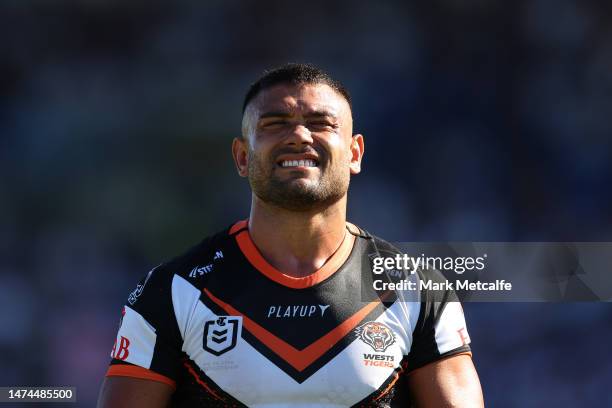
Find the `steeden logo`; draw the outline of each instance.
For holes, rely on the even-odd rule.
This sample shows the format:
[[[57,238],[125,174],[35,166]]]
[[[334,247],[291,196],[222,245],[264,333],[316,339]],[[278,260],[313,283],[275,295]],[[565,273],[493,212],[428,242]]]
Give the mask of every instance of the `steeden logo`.
[[[213,271],[214,267],[214,263],[220,261],[224,258],[223,252],[221,250],[217,250],[213,258],[213,262],[203,266],[197,266],[192,269],[189,274],[189,278],[194,278],[198,276],[202,276],[209,273]]]
[[[197,276],[202,276],[205,274],[210,273],[213,269],[214,265],[212,264],[207,264],[209,265],[201,266],[197,266],[193,268],[189,274],[190,279],[191,278],[195,278]]]

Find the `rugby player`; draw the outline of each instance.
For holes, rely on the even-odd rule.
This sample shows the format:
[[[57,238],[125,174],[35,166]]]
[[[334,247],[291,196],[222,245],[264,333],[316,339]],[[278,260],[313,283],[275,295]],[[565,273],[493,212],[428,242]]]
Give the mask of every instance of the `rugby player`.
[[[460,303],[452,300],[452,292],[439,295],[421,291],[375,292],[372,287],[371,258],[399,253],[393,246],[346,221],[347,193],[351,176],[360,173],[364,149],[364,136],[353,133],[351,100],[344,86],[316,67],[303,64],[289,64],[265,73],[247,92],[243,107],[242,136],[233,140],[232,153],[239,176],[248,178],[253,193],[249,217],[204,240],[188,252],[151,270],[128,297],[97,406],[102,407],[142,407],[291,406],[314,407],[362,406],[381,407],[483,407],[483,397],[477,373],[472,362],[468,336]],[[412,279],[436,279],[419,270]]]

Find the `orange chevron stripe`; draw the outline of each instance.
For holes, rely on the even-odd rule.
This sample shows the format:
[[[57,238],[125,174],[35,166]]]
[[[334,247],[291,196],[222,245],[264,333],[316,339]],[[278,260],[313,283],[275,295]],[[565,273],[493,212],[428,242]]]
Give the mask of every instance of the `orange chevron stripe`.
[[[369,303],[335,328],[302,350],[298,350],[283,340],[273,334],[255,322],[233,307],[213,295],[207,288],[203,290],[210,299],[230,315],[243,317],[243,326],[260,341],[298,371],[302,371],[318,359],[349,333],[381,302],[379,301]]]

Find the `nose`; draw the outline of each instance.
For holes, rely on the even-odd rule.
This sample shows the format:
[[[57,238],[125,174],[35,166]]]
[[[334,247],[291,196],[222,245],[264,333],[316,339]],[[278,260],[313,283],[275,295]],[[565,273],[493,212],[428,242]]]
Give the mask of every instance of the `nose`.
[[[286,143],[289,145],[293,145],[297,146],[308,145],[313,143],[312,135],[309,129],[305,126],[301,124],[296,124],[290,131],[286,139]]]

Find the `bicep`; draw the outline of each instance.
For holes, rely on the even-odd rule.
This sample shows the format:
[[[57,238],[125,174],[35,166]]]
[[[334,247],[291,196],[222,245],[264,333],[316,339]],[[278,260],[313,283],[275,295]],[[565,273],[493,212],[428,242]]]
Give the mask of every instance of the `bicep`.
[[[97,406],[107,408],[136,407],[166,407],[175,388],[175,381],[180,363],[181,343],[182,339],[178,328],[172,302],[172,280],[174,275],[162,269],[154,268],[140,282],[135,290],[129,295],[127,304],[123,307],[119,330],[111,354],[112,360],[101,388]]]
[[[105,378],[101,388],[97,406],[99,408],[164,408],[168,406],[172,394],[175,390],[170,385],[155,381],[128,377],[117,377],[114,376]]]
[[[422,408],[434,407],[438,408],[443,407],[482,408],[484,404],[480,382],[470,355],[463,354],[446,358],[426,365],[411,372],[408,378],[410,391],[413,400],[417,407]]]

